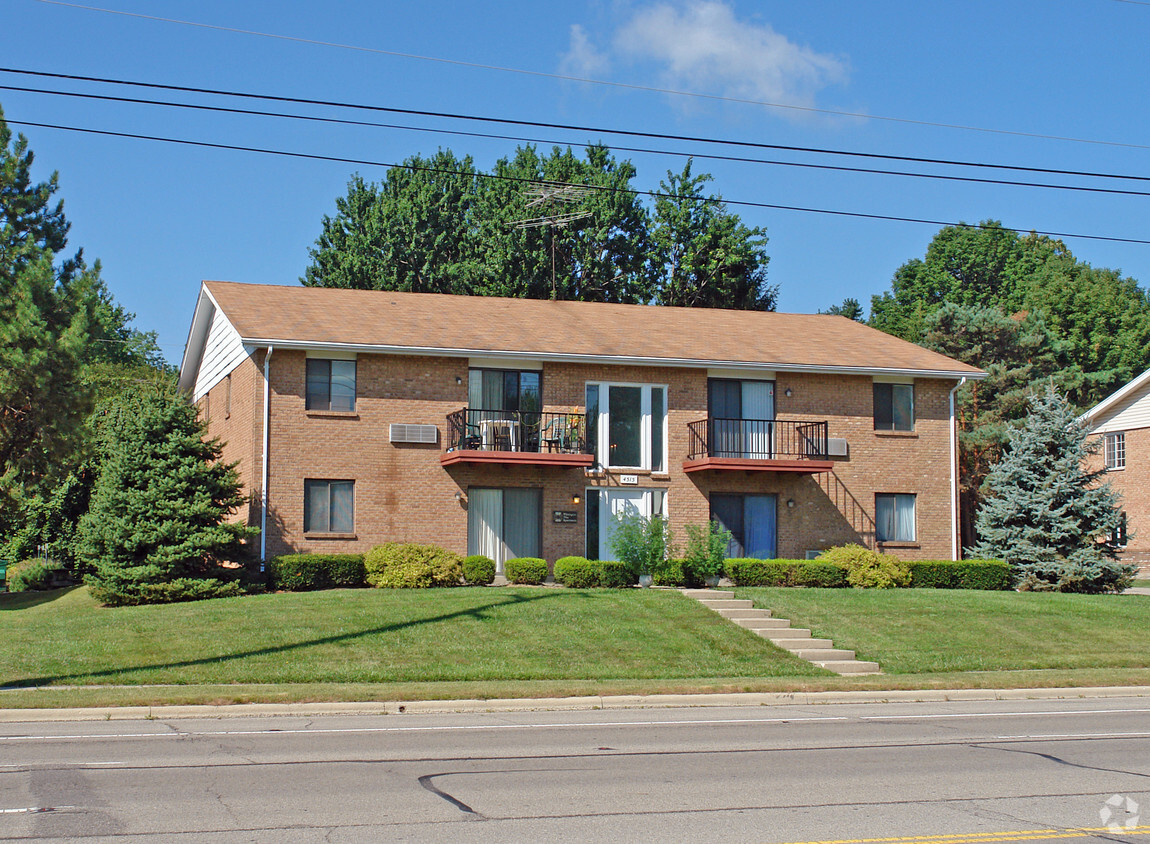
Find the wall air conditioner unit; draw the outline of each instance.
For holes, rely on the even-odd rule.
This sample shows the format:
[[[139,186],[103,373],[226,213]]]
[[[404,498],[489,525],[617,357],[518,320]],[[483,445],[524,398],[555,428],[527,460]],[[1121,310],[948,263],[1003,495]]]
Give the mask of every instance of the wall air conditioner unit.
[[[425,424],[391,423],[389,427],[389,442],[396,443],[437,444],[438,440],[439,429],[436,425]]]
[[[846,438],[828,438],[827,443],[827,452],[828,456],[837,457],[845,457],[849,456],[849,450]]]

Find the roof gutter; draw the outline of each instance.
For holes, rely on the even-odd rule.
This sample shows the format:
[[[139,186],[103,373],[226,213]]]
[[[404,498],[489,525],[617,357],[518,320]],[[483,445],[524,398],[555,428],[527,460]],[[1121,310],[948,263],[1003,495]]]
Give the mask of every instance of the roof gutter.
[[[958,474],[958,450],[955,399],[957,391],[966,383],[967,378],[963,376],[949,393],[951,477],[951,517],[952,539],[952,560],[956,561],[960,560],[959,535],[959,517],[958,513],[959,505],[957,472]]]
[[[263,364],[264,387],[263,440],[261,477],[261,530],[260,553],[260,572],[266,572],[267,515],[269,498],[268,493],[270,427],[270,359],[274,350],[274,346],[268,345]]]

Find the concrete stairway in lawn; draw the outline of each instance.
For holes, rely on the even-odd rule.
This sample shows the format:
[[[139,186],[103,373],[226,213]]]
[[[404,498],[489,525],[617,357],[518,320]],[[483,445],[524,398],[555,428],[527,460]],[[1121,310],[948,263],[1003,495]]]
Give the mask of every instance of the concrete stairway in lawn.
[[[803,659],[841,675],[881,674],[879,663],[856,660],[854,651],[834,648],[832,640],[812,638],[810,629],[790,628],[790,620],[771,617],[771,610],[754,608],[751,600],[735,600],[733,592],[711,589],[684,589],[682,594],[696,599],[732,622],[750,630]]]

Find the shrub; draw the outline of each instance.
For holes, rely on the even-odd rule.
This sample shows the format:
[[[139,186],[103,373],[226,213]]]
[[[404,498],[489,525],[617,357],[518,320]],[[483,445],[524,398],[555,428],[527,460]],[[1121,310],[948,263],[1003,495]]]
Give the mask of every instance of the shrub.
[[[67,579],[66,566],[61,562],[38,558],[30,558],[8,567],[6,576],[8,592],[43,591],[54,588],[59,581]]]
[[[850,544],[826,550],[819,557],[819,561],[826,563],[836,563],[846,567],[848,581],[853,588],[888,588],[910,585],[910,569],[909,564],[889,555],[885,555],[856,544]]]
[[[455,586],[461,583],[463,576],[462,559],[459,555],[433,545],[410,543],[388,543],[371,549],[364,558],[367,583],[378,588],[424,588],[434,586]]]
[[[703,581],[694,576],[684,559],[674,558],[666,561],[653,572],[653,585],[663,586],[697,588],[703,585]]]
[[[600,585],[610,588],[626,588],[636,585],[638,574],[633,565],[624,561],[597,561],[596,564],[599,568]]]
[[[505,574],[509,582],[516,584],[521,584],[537,585],[542,583],[546,580],[548,569],[546,561],[540,558],[520,557],[505,561]]]
[[[492,559],[483,555],[472,555],[462,559],[463,578],[468,585],[490,585],[494,580],[496,572],[496,564]]]
[[[688,525],[684,528],[688,537],[682,565],[685,576],[704,583],[707,579],[720,577],[723,573],[727,552],[732,534],[717,521],[711,521],[704,525]]]
[[[837,563],[818,560],[809,561],[804,560],[800,562],[795,571],[795,585],[799,586],[829,588],[846,588],[849,584],[847,568]]]
[[[800,561],[792,560],[741,558],[734,558],[726,561],[726,570],[729,578],[738,586],[794,586],[794,570]]]
[[[571,588],[589,588],[601,585],[601,566],[597,563],[578,556],[568,556],[555,561],[554,574],[555,581]]]
[[[93,599],[106,606],[125,606],[145,604],[170,603],[239,596],[244,594],[244,589],[238,582],[204,578],[185,578],[164,582],[151,582],[113,583],[109,585],[104,581],[89,577],[86,581]]]
[[[608,544],[623,562],[627,563],[636,576],[643,574],[651,574],[660,567],[673,552],[673,537],[667,520],[661,516],[646,517],[635,514],[623,514],[616,516]]]
[[[366,585],[366,573],[363,554],[302,554],[283,555],[273,558],[268,565],[268,580],[271,588],[288,591],[305,591],[335,588],[358,588]]]
[[[1010,567],[1004,561],[968,559],[957,561],[914,561],[909,563],[911,575],[911,586],[918,588],[951,588],[993,590],[1009,590],[1011,583]]]

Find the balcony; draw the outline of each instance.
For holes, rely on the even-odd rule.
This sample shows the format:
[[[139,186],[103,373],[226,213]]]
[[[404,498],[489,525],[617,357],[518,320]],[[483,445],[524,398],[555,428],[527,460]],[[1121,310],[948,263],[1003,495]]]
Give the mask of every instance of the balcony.
[[[683,467],[687,473],[709,470],[765,471],[810,474],[830,471],[833,465],[828,456],[828,423],[719,418],[709,418],[688,424],[689,452]]]
[[[443,466],[467,463],[523,464],[538,466],[571,467],[590,467],[595,462],[587,440],[587,418],[585,413],[555,413],[532,411],[510,411],[464,408],[448,415],[448,433],[445,452],[440,459]]]

